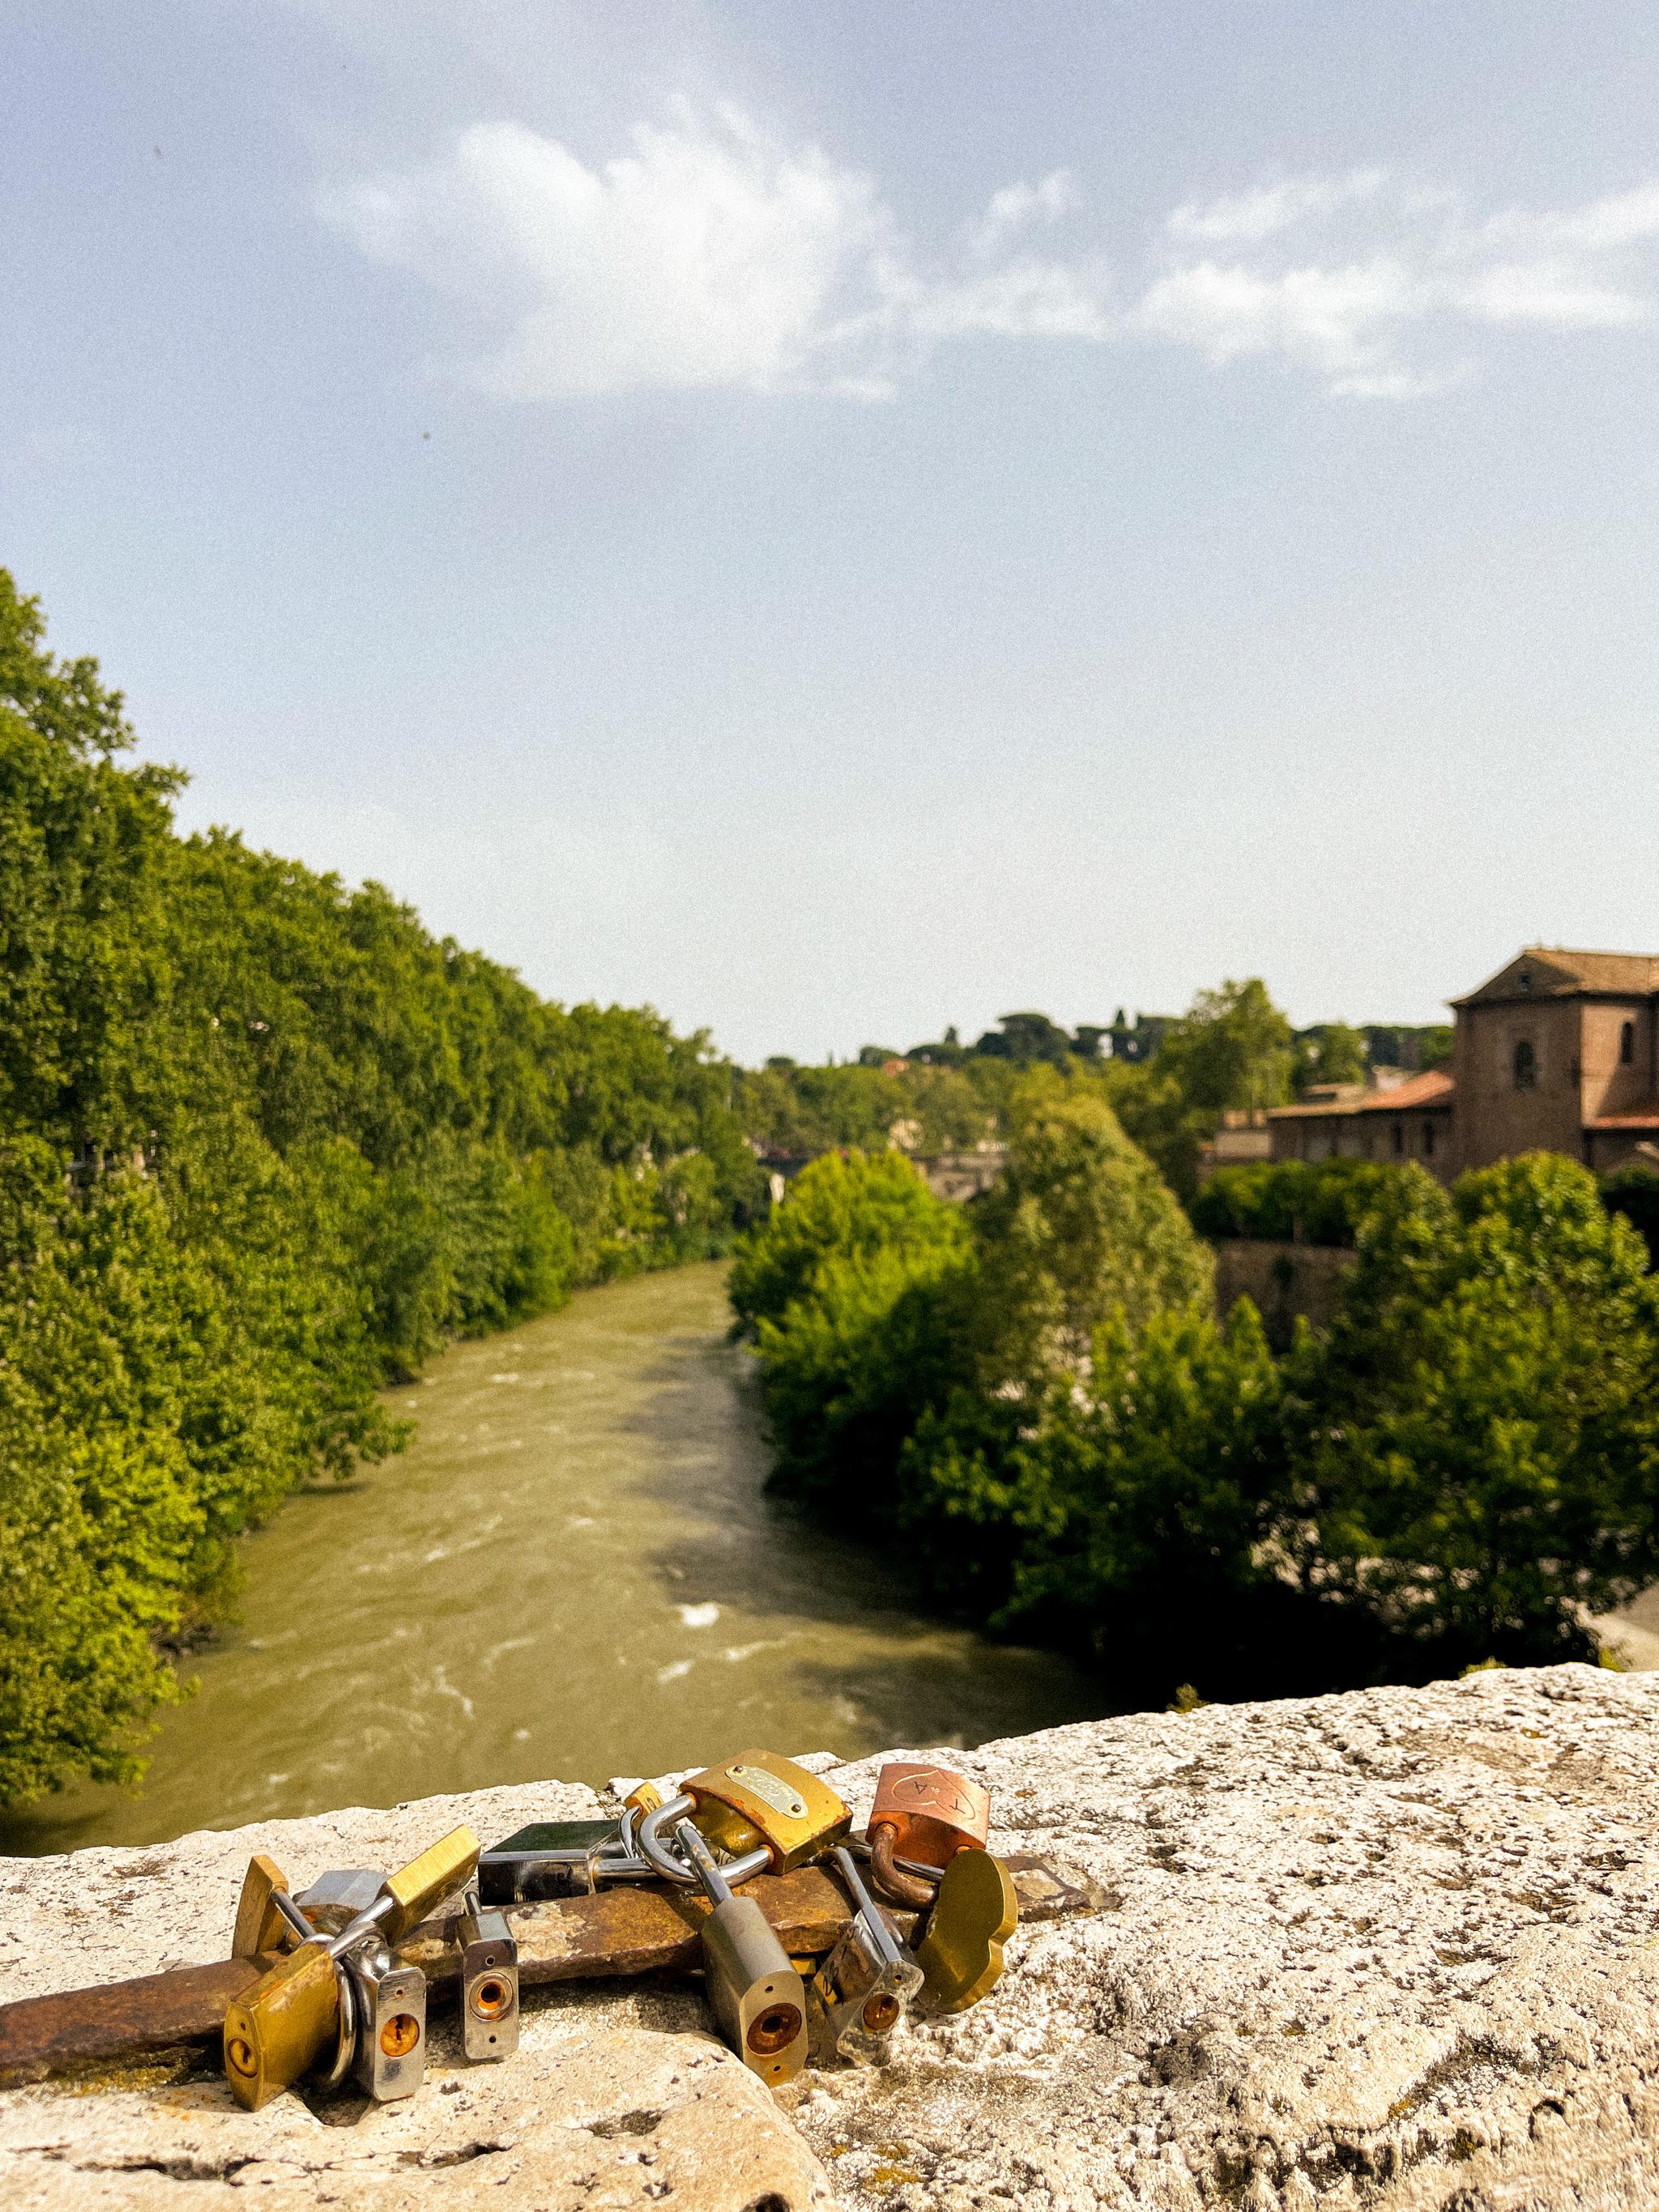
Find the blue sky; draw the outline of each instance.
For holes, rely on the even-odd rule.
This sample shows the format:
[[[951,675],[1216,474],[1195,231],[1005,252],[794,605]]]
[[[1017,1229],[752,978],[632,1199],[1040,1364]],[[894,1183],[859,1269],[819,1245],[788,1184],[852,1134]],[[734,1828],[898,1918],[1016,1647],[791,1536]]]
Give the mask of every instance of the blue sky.
[[[145,750],[192,771],[183,816],[394,890],[556,997],[652,1001],[745,1059],[899,1045],[1033,1005],[1070,1022],[1179,1006],[1222,975],[1261,973],[1296,1018],[1430,1019],[1524,941],[1659,947],[1652,881],[1659,17],[1639,5],[1127,0],[1117,5],[566,3],[560,0],[203,0],[167,6],[40,0],[5,47],[1,240],[10,312],[0,364],[0,559],[45,600],[60,650],[94,650],[128,692]]]

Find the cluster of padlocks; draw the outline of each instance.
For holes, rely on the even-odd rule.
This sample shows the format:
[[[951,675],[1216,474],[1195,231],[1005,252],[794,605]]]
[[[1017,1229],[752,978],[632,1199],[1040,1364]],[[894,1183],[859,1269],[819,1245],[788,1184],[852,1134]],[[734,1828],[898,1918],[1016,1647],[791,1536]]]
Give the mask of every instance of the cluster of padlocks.
[[[724,2038],[750,2069],[774,2087],[795,2077],[807,2063],[881,2063],[908,2007],[921,1996],[939,2012],[963,2010],[994,1984],[1018,1910],[1010,1871],[988,1850],[990,1797],[978,1784],[943,1766],[899,1762],[883,1766],[865,1836],[853,1838],[851,1810],[822,1778],[779,1754],[754,1750],[693,1775],[666,1802],[648,1784],[631,1793],[616,1820],[531,1826],[484,1850],[470,1828],[457,1828],[394,1875],[357,1869],[329,1872],[295,1896],[268,1857],[251,1862],[239,1906],[234,1949],[240,1959],[282,1954],[224,2014],[223,2060],[232,2093],[252,2110],[304,2078],[323,2089],[352,2082],[377,2101],[410,2095],[425,2078],[428,1975],[398,1948],[421,1923],[447,1905],[447,1936],[458,1949],[461,2045],[469,2061],[501,2060],[518,2048],[520,2004],[519,1922],[524,1911],[629,1884],[666,1884],[703,1900],[696,1922],[707,1999]],[[821,1956],[791,1956],[747,1883],[819,1864],[845,1898],[832,1948]],[[894,1908],[915,1917],[902,1931]]]

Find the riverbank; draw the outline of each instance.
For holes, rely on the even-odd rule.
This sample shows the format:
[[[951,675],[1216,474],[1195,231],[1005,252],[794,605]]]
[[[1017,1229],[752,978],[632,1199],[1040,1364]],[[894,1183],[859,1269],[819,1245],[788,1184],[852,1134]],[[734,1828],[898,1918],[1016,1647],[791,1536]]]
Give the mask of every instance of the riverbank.
[[[340,1486],[307,1489],[246,1544],[241,1620],[188,1662],[200,1690],[163,1717],[141,1794],[82,1789],[0,1822],[0,1850],[29,1854],[96,1844],[149,1844],[196,1828],[302,1815],[342,1802],[386,1802],[562,1773],[584,1782],[686,1763],[706,1740],[828,1746],[852,1756],[906,1735],[958,1745],[1097,1712],[1111,1701],[1103,1686],[1057,1656],[995,1644],[915,1613],[903,1574],[854,1541],[825,1535],[763,1494],[769,1459],[728,1328],[724,1266],[701,1263],[583,1291],[563,1310],[501,1335],[453,1346],[392,1403],[419,1422],[410,1450]]]
[[[38,2212],[99,2200],[125,2212],[230,2212],[252,2184],[275,2212],[359,2200],[396,2212],[473,2203],[484,2184],[498,2212],[582,2201],[626,2212],[665,2202],[700,2212],[840,2206],[847,2212],[1644,2212],[1659,2199],[1659,1679],[1578,1666],[1488,1672],[1454,1684],[1103,1721],[990,1744],[959,1761],[994,1792],[993,1848],[1052,1853],[1084,1867],[1111,1900],[1101,1913],[1018,1929],[1002,1983],[968,2014],[901,2027],[890,2069],[810,2071],[774,2103],[720,2048],[691,1986],[568,1985],[528,1994],[520,2056],[498,2068],[463,2066],[440,2001],[426,2093],[398,2106],[280,2099],[258,2116],[240,2112],[215,2078],[79,2096],[39,2087],[0,2095],[0,2197]],[[332,1864],[384,1864],[463,1817],[485,1829],[598,1808],[592,1792],[547,1782],[472,1796],[187,1838],[175,1846],[9,1865],[0,2001],[222,1954],[247,1855],[264,1850],[300,1880]],[[860,1818],[869,1808],[878,1759],[829,1771]],[[697,1743],[699,1759],[730,1748],[713,1730]]]

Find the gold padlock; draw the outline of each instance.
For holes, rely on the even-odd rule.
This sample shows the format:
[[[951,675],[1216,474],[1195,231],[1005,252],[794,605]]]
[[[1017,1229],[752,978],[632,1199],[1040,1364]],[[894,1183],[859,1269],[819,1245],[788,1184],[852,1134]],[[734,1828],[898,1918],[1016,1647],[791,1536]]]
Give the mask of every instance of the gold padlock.
[[[393,1942],[474,1875],[481,1846],[471,1828],[459,1826],[379,1884],[378,1893],[339,1934],[301,1943],[227,2009],[222,2048],[227,2080],[237,2100],[254,2111],[298,2081],[338,2039],[340,2014],[337,1960],[368,1937]],[[273,1863],[256,1861],[249,1869],[238,1915],[237,1936],[264,1931],[271,1892],[287,1885]]]
[[[246,1995],[228,2003],[224,2020],[223,2050],[227,2082],[238,2103],[255,2112],[299,2080],[339,2034],[339,1999],[336,1963],[324,1941],[306,1942],[274,1966]]]
[[[968,1849],[957,1853],[945,1869],[924,1934],[914,1954],[924,1974],[923,1992],[937,2009],[951,2014],[968,2008],[985,1996],[1000,1978],[1004,1963],[1003,1945],[1018,1924],[1018,1898],[1006,1866],[987,1850]]]
[[[738,1857],[764,1845],[771,1854],[771,1872],[784,1873],[845,1838],[851,1825],[850,1809],[826,1783],[787,1759],[763,1750],[751,1750],[690,1777],[681,1786],[694,1801],[693,1821],[707,1840]]]
[[[289,1894],[287,1878],[271,1858],[261,1854],[250,1859],[238,1905],[232,1942],[232,1956],[240,1959],[252,1959],[263,1953],[285,1949],[292,1941],[293,1931],[273,1900],[276,1893]]]
[[[455,1828],[386,1881],[384,1893],[394,1901],[378,1923],[385,1941],[396,1942],[441,1901],[473,1879],[482,1847],[477,1836],[465,1825]]]
[[[661,1793],[650,1781],[641,1781],[622,1800],[624,1807],[640,1814],[646,1814],[659,1809],[665,1802]]]

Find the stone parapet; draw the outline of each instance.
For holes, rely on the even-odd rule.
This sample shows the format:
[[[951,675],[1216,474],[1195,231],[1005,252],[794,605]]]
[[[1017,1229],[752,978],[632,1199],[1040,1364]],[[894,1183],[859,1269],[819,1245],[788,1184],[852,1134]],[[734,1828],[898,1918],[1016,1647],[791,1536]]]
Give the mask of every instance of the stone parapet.
[[[718,2046],[692,1989],[562,1987],[527,1996],[523,2051],[501,2068],[465,2068],[439,2031],[426,2093],[402,2107],[308,2106],[292,2095],[249,2116],[212,2079],[77,2094],[42,2086],[0,2096],[0,2202],[9,2207],[232,2207],[252,2187],[274,2212],[306,2205],[683,2208],[684,2212],[788,2212],[833,2203],[895,2212],[1089,2212],[1097,2208],[1309,2212],[1650,2212],[1659,2191],[1659,1677],[1572,1667],[1484,1673],[1457,1683],[1082,1723],[953,1756],[994,1793],[993,1847],[1062,1856],[1102,1885],[1106,1911],[1018,1930],[1002,1984],[969,2014],[902,2028],[894,2066],[808,2075],[775,2102]],[[166,1847],[1,1863],[0,1999],[222,1954],[246,1857],[262,1849],[304,1877],[326,1864],[380,1863],[462,1817],[483,1831],[593,1809],[594,1793],[554,1784],[186,1838]],[[880,1761],[817,1761],[862,1813]]]

